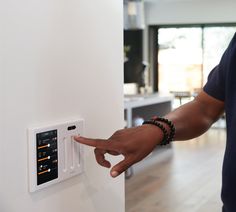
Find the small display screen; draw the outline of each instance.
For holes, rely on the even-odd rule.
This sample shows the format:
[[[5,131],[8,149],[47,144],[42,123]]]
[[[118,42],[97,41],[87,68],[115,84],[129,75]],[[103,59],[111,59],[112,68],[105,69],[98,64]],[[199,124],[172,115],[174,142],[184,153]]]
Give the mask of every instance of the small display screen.
[[[57,134],[57,130],[50,130],[52,131],[41,132],[36,134],[36,145],[37,159],[36,157],[37,163],[37,185],[39,185],[45,183],[54,179],[58,178],[58,145],[57,140],[58,142]]]

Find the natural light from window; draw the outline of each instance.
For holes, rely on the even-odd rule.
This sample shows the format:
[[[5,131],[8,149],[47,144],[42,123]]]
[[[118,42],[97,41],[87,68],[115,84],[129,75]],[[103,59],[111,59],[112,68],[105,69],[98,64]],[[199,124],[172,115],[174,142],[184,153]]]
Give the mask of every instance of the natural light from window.
[[[209,73],[219,62],[222,55],[233,36],[236,30],[236,27],[226,26],[215,27],[209,26],[211,27],[193,27],[159,28],[158,31],[158,67],[159,87],[159,91],[167,91],[175,93],[181,92],[185,92],[192,95],[200,90],[204,85],[207,79]]]

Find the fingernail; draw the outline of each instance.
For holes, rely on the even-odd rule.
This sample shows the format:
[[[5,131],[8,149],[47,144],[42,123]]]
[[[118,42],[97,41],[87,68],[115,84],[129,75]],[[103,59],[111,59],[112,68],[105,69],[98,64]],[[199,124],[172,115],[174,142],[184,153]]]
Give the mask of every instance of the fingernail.
[[[112,177],[116,177],[120,174],[116,171],[112,171],[111,174]]]

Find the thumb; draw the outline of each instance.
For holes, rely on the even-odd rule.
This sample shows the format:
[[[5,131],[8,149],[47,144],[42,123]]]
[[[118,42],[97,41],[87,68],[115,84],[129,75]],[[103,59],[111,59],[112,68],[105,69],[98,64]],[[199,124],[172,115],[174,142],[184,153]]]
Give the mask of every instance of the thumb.
[[[112,168],[110,172],[111,175],[114,179],[116,177],[125,171],[132,165],[133,165],[134,162],[130,158],[126,158],[114,166]]]

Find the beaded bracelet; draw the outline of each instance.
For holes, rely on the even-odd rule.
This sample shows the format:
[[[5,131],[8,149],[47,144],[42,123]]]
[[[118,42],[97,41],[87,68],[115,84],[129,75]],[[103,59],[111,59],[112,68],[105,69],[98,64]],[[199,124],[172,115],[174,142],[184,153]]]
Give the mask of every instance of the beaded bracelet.
[[[162,141],[161,141],[160,145],[166,145],[170,143],[170,142],[174,140],[173,139],[175,135],[175,129],[174,125],[170,120],[160,117],[154,116],[151,120],[145,121],[144,120],[143,124],[150,124],[154,125],[158,127],[162,130],[164,136]],[[170,131],[169,135],[166,129],[160,122],[164,122],[165,123],[169,126],[170,130]]]
[[[165,118],[156,116],[155,116],[150,120],[160,121],[158,122],[163,122],[169,126],[170,130],[170,132],[168,138],[168,142],[169,144],[172,140],[173,141],[175,134],[175,127],[173,123],[169,120]]]
[[[165,145],[169,143],[168,140],[169,142],[169,136],[167,131],[163,125],[157,121],[151,119],[151,120],[144,121],[143,124],[143,125],[146,124],[151,124],[156,126],[162,130],[163,134],[163,139],[160,144],[161,145]]]

